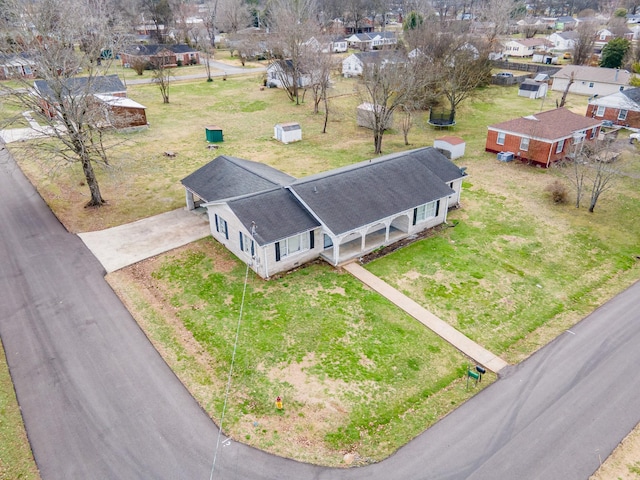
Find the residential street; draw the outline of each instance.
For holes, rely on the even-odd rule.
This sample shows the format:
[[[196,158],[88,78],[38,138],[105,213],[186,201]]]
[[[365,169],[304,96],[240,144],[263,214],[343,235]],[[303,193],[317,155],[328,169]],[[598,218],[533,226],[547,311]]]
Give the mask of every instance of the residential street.
[[[216,427],[175,377],[104,280],[104,269],[78,237],[66,231],[10,158],[6,149],[1,149],[0,162],[0,333],[31,444],[43,479],[223,479],[227,480],[382,479],[539,479],[586,480],[627,433],[640,421],[640,347],[640,282],[630,288],[517,367],[507,367],[504,377],[380,464],[355,469],[328,469],[279,458],[234,442],[223,442],[217,454],[216,471],[211,473],[217,437]]]

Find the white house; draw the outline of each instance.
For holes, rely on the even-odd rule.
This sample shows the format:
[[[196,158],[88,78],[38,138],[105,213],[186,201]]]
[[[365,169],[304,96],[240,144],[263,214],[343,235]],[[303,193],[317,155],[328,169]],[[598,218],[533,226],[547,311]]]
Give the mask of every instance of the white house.
[[[288,60],[277,60],[271,63],[267,68],[267,85],[271,87],[284,88],[288,88],[293,86],[293,64],[291,60],[287,59]],[[297,80],[298,86],[303,88],[309,86],[312,82],[312,75],[306,72],[300,72]]]
[[[568,31],[560,32],[556,32],[552,34],[547,37],[548,41],[552,43],[554,50],[563,51],[571,50],[575,48],[575,42],[578,37],[578,33],[572,29]]]
[[[352,54],[343,60],[342,65],[342,73],[344,77],[350,77],[361,76],[365,67],[364,66],[377,64],[381,66],[384,66],[390,63],[397,63],[404,60],[394,52],[382,51],[372,51],[370,52],[361,52]]]
[[[286,144],[293,142],[302,140],[302,131],[299,123],[293,122],[289,122],[287,123],[282,123],[274,125],[274,138],[283,143]]]
[[[380,49],[386,46],[397,44],[397,35],[393,32],[384,31],[386,32],[374,32],[353,34],[345,39],[351,47],[359,49],[363,51],[367,51],[376,49]]]
[[[545,50],[549,45],[547,40],[542,38],[530,38],[526,39],[512,40],[506,42],[504,45],[504,53],[507,55],[517,57],[528,57],[533,55],[537,51]]]
[[[569,92],[581,95],[593,96],[595,95],[602,96],[607,95],[630,88],[629,83],[632,75],[625,70],[597,67],[573,65],[567,65],[553,75],[552,90],[564,92],[572,78],[573,80],[569,88]]]
[[[307,262],[320,258],[335,266],[445,222],[448,209],[457,204],[465,173],[434,148],[429,147],[385,156],[297,180],[264,164],[226,156],[218,157],[182,180],[186,193],[187,207],[192,210],[198,204],[207,209],[212,236],[264,279],[297,267]]]

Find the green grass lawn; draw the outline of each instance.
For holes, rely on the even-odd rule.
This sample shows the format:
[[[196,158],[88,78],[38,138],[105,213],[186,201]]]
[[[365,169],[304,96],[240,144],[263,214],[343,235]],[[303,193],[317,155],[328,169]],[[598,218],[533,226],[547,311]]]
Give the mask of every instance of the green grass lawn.
[[[2,343],[0,341],[0,440],[0,479],[7,480],[23,479],[27,480],[40,478],[27,439],[19,407],[16,398],[8,368]]]
[[[250,274],[247,286],[231,391],[224,427],[235,438],[278,454],[316,463],[338,465],[346,452],[356,452],[361,462],[377,461],[389,455],[494,378],[491,374],[482,384],[467,391],[462,380],[469,361],[461,353],[383,298],[346,273],[340,273],[324,263],[317,263],[268,282]],[[182,347],[172,343],[170,334],[156,335],[175,361],[174,368],[212,417],[220,418],[224,399],[221,394],[230,365],[242,298],[246,266],[215,241],[209,238],[178,254],[153,261],[152,282],[162,294],[161,303],[169,308],[205,353],[189,355]],[[211,375],[190,375],[180,366],[186,362],[190,371],[200,371],[194,357],[209,359],[201,363],[211,369]],[[276,396],[282,396],[286,407],[282,413],[273,407]],[[168,328],[157,318],[150,330],[159,332]]]

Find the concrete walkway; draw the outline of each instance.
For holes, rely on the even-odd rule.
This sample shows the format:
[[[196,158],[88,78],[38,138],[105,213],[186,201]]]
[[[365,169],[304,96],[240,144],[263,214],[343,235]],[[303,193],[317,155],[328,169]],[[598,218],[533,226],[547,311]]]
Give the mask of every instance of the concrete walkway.
[[[343,268],[375,291],[379,293],[438,335],[475,361],[493,372],[498,373],[508,365],[504,360],[477,344],[448,324],[431,313],[411,299],[362,267],[354,262],[343,266]]]
[[[78,235],[100,262],[108,273],[206,237],[210,234],[210,227],[206,215],[188,211],[183,208],[175,210],[127,224],[99,231],[83,233]]]

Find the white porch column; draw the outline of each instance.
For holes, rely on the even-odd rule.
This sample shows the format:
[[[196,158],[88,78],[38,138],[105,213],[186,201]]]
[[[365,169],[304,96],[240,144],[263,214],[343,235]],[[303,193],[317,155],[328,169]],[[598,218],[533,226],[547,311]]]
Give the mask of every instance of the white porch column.
[[[334,266],[337,266],[339,261],[339,242],[338,242],[334,240],[333,246]]]
[[[193,193],[187,189],[185,189],[186,195],[186,199],[187,209],[190,210],[194,210],[195,208],[195,204],[194,200]]]

